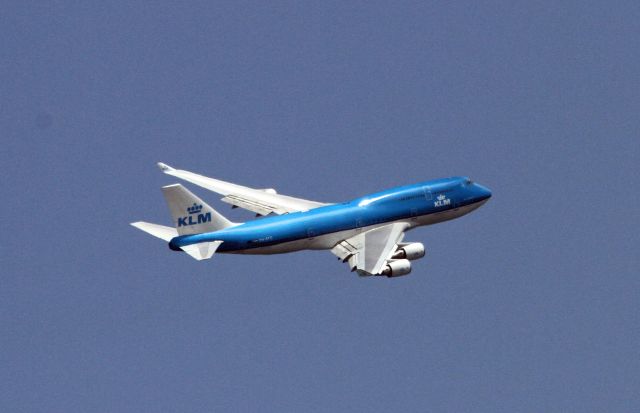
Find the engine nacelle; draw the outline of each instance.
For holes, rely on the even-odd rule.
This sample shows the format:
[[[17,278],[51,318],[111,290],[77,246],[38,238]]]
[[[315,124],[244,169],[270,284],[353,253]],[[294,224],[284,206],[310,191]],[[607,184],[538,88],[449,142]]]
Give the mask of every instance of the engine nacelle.
[[[392,256],[393,259],[404,259],[413,260],[421,258],[425,256],[425,248],[423,244],[418,242],[419,243],[413,243],[401,245],[396,252]]]
[[[405,259],[397,259],[399,260],[390,261],[381,272],[381,275],[384,275],[388,277],[397,277],[409,274],[411,271],[411,264],[409,260]]]

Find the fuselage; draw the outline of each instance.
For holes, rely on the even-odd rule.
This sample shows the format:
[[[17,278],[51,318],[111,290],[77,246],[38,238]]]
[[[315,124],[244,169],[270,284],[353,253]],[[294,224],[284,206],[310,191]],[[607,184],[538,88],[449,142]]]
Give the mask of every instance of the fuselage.
[[[468,213],[485,203],[491,196],[491,191],[463,176],[435,180],[394,188],[355,199],[349,202],[329,205],[306,211],[266,217],[213,232],[179,236],[172,239],[169,245],[171,249],[179,250],[183,246],[213,241],[224,241],[216,252],[255,254],[269,254],[289,252],[304,249],[330,249],[338,242],[366,230],[390,223],[400,221],[408,223],[410,228],[422,225],[428,225],[456,218]]]

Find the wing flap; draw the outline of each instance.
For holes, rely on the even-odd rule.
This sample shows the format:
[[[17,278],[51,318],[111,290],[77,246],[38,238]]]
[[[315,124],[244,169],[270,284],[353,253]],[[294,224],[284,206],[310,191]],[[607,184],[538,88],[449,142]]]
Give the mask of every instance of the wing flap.
[[[233,195],[229,195],[222,198],[221,201],[232,205],[238,207],[254,212],[261,215],[267,215],[272,212],[282,214],[290,211],[282,210],[276,206],[257,202],[237,196]]]

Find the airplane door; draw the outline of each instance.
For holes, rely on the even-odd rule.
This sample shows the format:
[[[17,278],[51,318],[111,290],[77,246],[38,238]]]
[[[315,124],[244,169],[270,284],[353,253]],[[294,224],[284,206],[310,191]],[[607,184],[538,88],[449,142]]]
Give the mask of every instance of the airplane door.
[[[364,225],[363,219],[359,218],[357,219],[356,220],[356,229],[358,232],[362,231],[362,228]]]
[[[430,189],[430,188],[425,186],[424,188],[423,186],[423,190],[425,198],[427,201],[431,201],[433,198],[432,193]]]

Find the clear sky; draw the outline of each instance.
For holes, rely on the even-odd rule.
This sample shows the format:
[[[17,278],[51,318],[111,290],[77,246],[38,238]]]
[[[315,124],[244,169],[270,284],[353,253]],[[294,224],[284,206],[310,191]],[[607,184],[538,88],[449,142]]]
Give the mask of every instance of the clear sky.
[[[638,257],[640,121],[640,2],[623,2],[326,2],[48,2],[4,1],[0,15],[0,140],[2,239],[0,247],[0,411],[7,412],[181,412],[228,411],[297,412],[633,412],[640,406],[640,261]],[[493,199],[481,209],[456,221],[412,231],[406,239],[424,242],[428,251],[409,276],[396,279],[356,277],[328,251],[261,257],[221,255],[199,263],[128,225],[130,221],[172,222],[159,187],[177,182],[156,169],[157,161],[238,183],[325,202],[343,201],[393,186],[464,174],[493,189]],[[216,195],[189,185],[193,191],[232,220],[249,220],[252,216],[220,202]]]

